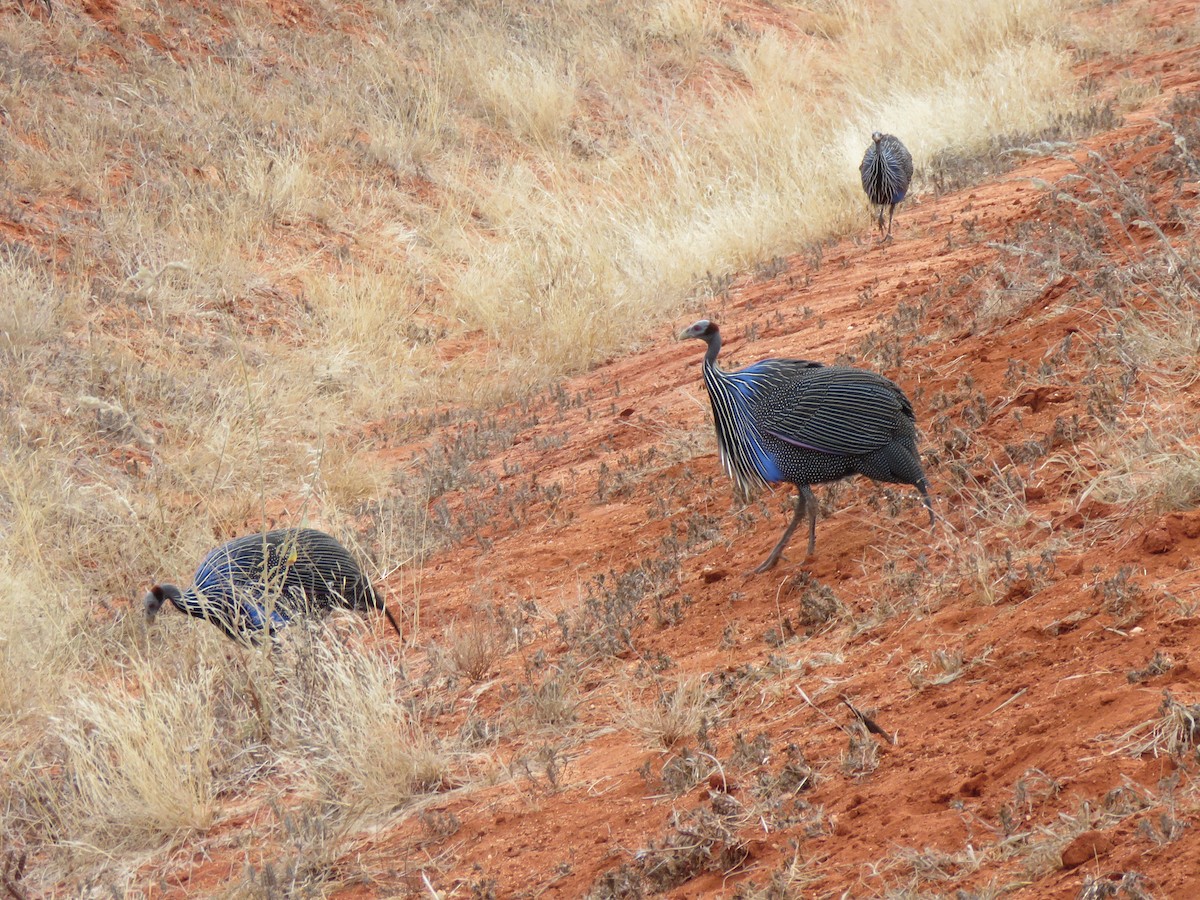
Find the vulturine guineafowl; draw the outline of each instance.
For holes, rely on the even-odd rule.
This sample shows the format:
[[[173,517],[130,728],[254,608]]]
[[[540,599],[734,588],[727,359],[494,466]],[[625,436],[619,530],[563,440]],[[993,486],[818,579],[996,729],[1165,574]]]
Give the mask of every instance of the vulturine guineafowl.
[[[916,444],[915,416],[909,399],[897,385],[885,377],[866,370],[787,358],[767,359],[731,373],[715,365],[722,342],[717,324],[701,319],[680,334],[680,339],[697,338],[709,345],[703,363],[703,377],[711,402],[721,464],[741,498],[770,483],[792,483],[799,489],[794,517],[770,555],[755,571],[764,572],[775,565],[801,519],[807,515],[809,526],[808,556],[814,552],[817,503],[809,485],[834,481],[858,473],[877,481],[913,485],[920,491],[933,525],[934,513]]]
[[[156,584],[144,597],[144,611],[151,622],[167,599],[182,612],[213,623],[233,640],[254,643],[264,629],[270,634],[296,616],[324,612],[335,607],[382,611],[399,636],[401,628],[351,554],[334,537],[315,529],[279,529],[237,538],[209,552],[202,561],[187,592],[171,584]]]
[[[878,222],[881,238],[890,238],[895,206],[905,198],[913,173],[912,155],[896,136],[875,131],[872,135],[872,144],[867,148],[860,165],[861,184],[871,203],[879,207]],[[883,214],[885,205],[888,211],[887,232],[884,236]]]

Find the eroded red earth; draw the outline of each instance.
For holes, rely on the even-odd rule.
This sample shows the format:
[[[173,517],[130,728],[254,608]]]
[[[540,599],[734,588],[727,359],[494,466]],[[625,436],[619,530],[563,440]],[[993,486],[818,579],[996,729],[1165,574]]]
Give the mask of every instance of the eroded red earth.
[[[1104,287],[1140,266],[1148,279],[1196,278],[1162,261],[1168,242],[1189,258],[1200,187],[1195,126],[1200,70],[1192,3],[1152,2],[1156,41],[1117,68],[1082,67],[1096,78],[1129,77],[1155,86],[1147,104],[1074,148],[1047,146],[989,182],[937,196],[925,189],[897,213],[895,240],[880,245],[870,229],[739,278],[637,352],[562,383],[560,390],[474,423],[437,426],[416,445],[411,420],[364,425],[382,469],[408,472],[432,443],[451,444],[487,427],[510,434],[472,466],[478,483],[440,497],[455,540],[388,586],[394,605],[421,599],[417,644],[499,606],[524,637],[435,724],[452,734],[467,721],[493,721],[531,685],[560,670],[572,672],[579,693],[575,723],[545,729],[546,754],[515,759],[511,736],[493,747],[495,785],[452,785],[353,842],[356,865],[377,875],[341,887],[339,896],[549,897],[616,896],[955,896],[1079,897],[1087,882],[1099,896],[1200,897],[1200,836],[1194,747],[1178,754],[1122,751],[1120,736],[1158,718],[1166,689],[1183,708],[1199,703],[1197,583],[1200,511],[1101,501],[1087,488],[1103,469],[1103,430],[1140,417],[1195,416],[1200,400],[1195,379],[1131,368],[1101,351],[1117,308],[1148,304],[1147,291]],[[893,376],[914,399],[941,526],[930,532],[914,492],[856,483],[825,495],[815,557],[804,562],[799,537],[775,571],[747,576],[778,539],[792,498],[785,490],[742,513],[717,463],[700,376],[701,344],[674,342],[672,333],[703,314],[721,322],[726,368],[774,355],[850,360]],[[152,893],[206,895],[231,889],[247,863],[236,836],[252,827],[263,806],[250,796],[226,811],[210,840],[150,875]],[[685,677],[702,679],[711,724],[665,748],[626,726],[626,684],[667,691]],[[272,1],[277,16],[304,28],[306,5]],[[852,734],[853,705],[887,734]],[[106,0],[85,5],[98,22],[110,23],[120,4]],[[1129,206],[1126,188],[1145,199],[1151,222]],[[1147,668],[1157,652],[1174,662],[1161,672]],[[795,893],[767,893],[771,877]]]
[[[535,482],[562,488],[551,500],[530,505],[519,528],[501,516],[428,562],[421,582],[425,627],[435,631],[489,603],[534,602],[544,621],[602,592],[594,581],[676,553],[680,564],[641,598],[633,647],[586,678],[578,716],[596,732],[563,750],[555,772],[433,804],[460,824],[440,840],[414,819],[372,839],[364,852],[404,859],[405,888],[420,893],[419,870],[452,895],[541,896],[729,896],[792,870],[794,896],[991,896],[989,889],[1024,897],[1129,896],[1200,897],[1200,843],[1196,836],[1195,756],[1120,752],[1118,738],[1140,723],[1158,720],[1165,689],[1181,704],[1196,703],[1200,689],[1192,658],[1200,633],[1194,604],[1200,511],[1157,512],[1085,497],[1086,474],[1100,471],[1088,448],[1101,427],[1084,360],[1106,321],[1099,270],[1140,265],[1159,239],[1147,228],[1115,228],[1083,254],[1055,244],[1050,223],[1078,232],[1080,222],[1046,184],[1088,204],[1105,202],[1068,176],[1096,167],[1120,183],[1140,183],[1171,239],[1191,241],[1197,178],[1161,165],[1178,144],[1161,123],[1198,84],[1196,46],[1191,42],[1130,61],[1132,75],[1161,79],[1162,94],[1114,128],[1055,155],[1034,157],[992,182],[938,197],[924,195],[901,211],[895,241],[880,246],[868,231],[787,263],[770,277],[745,276],[702,310],[724,326],[726,367],[777,354],[833,361],[842,354],[882,369],[909,390],[924,428],[942,529],[929,534],[913,492],[896,491],[898,511],[873,503],[870,484],[841,491],[819,521],[817,555],[802,565],[799,538],[775,572],[746,577],[775,542],[789,512],[782,492],[753,524],[739,520],[715,458],[699,374],[701,344],[661,341],[563,385],[568,402],[508,412],[523,423],[513,445],[479,466],[496,474],[496,486],[448,498],[455,512]],[[697,675],[728,703],[708,735],[715,760],[702,759],[698,784],[676,795],[665,774],[686,752],[656,748],[630,730],[608,730],[622,707],[605,684],[669,657],[664,680]],[[548,667],[578,647],[544,637],[506,658],[470,698],[471,714],[486,716],[506,704],[537,653]],[[894,745],[876,736],[879,766],[865,775],[846,771],[852,714],[843,697],[895,737]],[[801,572],[828,588],[860,624],[804,628]],[[1186,379],[1169,392],[1146,373],[1129,386],[1147,408],[1197,409],[1197,387]],[[921,686],[919,671],[941,651],[978,661],[953,682]],[[988,520],[968,497],[1000,487],[1013,472],[1012,516]],[[1062,252],[1061,271],[1040,269],[1002,246],[1040,246],[1042,252]],[[796,792],[786,772],[800,758],[817,772],[815,786]],[[1190,4],[1162,4],[1155,11],[1164,24],[1195,13]],[[992,318],[979,313],[1007,290],[1022,296]],[[731,764],[737,746],[759,739],[758,761]],[[1158,651],[1175,661],[1166,673],[1140,675]],[[970,578],[975,542],[994,567]],[[904,345],[900,365],[880,356],[894,336]],[[1040,441],[1043,455],[1026,460],[1013,447]],[[774,802],[781,826],[751,812]],[[1163,826],[1160,798],[1180,797]],[[402,465],[406,452],[383,451],[381,463]],[[1048,360],[1061,362],[1061,374],[1034,375]],[[720,840],[721,816],[737,839]],[[688,526],[705,535],[689,547]],[[1120,597],[1131,580],[1137,600]]]

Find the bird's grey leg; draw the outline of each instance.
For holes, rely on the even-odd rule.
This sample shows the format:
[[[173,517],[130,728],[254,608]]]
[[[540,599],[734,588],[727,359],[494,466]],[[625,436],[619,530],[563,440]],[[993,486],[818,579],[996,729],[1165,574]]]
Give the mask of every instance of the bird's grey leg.
[[[892,236],[892,221],[894,214],[895,204],[890,204],[888,212],[888,221],[886,237],[889,240]]]
[[[929,513],[930,526],[935,527],[936,523],[936,519],[930,495],[926,484],[922,483],[917,485],[918,489],[922,495],[922,499]]]
[[[803,485],[799,487],[800,495],[804,501],[807,512],[809,523],[809,538],[806,558],[814,555],[815,551],[815,533],[818,503],[809,486]]]
[[[774,567],[783,551],[789,542],[801,519],[806,513],[809,521],[809,533],[808,556],[813,554],[815,546],[816,503],[810,488],[806,485],[800,485],[793,517],[783,535],[764,562],[753,571],[757,573],[763,573]]]

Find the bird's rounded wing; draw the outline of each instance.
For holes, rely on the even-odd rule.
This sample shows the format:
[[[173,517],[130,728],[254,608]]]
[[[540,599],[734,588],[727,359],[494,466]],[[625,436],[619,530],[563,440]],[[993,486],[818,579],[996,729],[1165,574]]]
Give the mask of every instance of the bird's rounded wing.
[[[796,446],[836,456],[857,456],[875,451],[891,441],[902,418],[914,419],[910,403],[898,386],[883,376],[864,370],[845,367],[804,367],[801,376],[781,379],[770,392],[764,392],[757,400],[755,418],[761,431]]]
[[[291,576],[311,599],[321,603],[358,608],[382,609],[382,604],[356,560],[343,545],[330,535],[314,530],[305,530],[296,544],[296,556],[291,565]]]
[[[898,161],[904,184],[906,187],[911,180],[914,171],[914,166],[911,154],[905,146],[897,138],[891,137],[894,144],[894,152]]]
[[[864,190],[870,192],[871,174],[875,164],[876,149],[874,143],[867,148],[860,165],[860,179]]]

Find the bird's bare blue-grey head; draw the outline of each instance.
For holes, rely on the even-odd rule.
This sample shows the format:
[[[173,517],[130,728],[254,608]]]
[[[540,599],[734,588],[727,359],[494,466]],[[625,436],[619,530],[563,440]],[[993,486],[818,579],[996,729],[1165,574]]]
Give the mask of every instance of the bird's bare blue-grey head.
[[[879,131],[873,131],[871,138],[874,143],[878,145],[883,138],[883,133]]]
[[[153,622],[166,600],[177,601],[182,598],[182,593],[177,586],[169,584],[155,584],[143,598],[143,605],[144,613],[148,622]]]
[[[717,325],[709,320],[705,319],[701,319],[694,323],[686,329],[679,333],[678,338],[680,340],[696,338],[709,342],[719,333]]]

